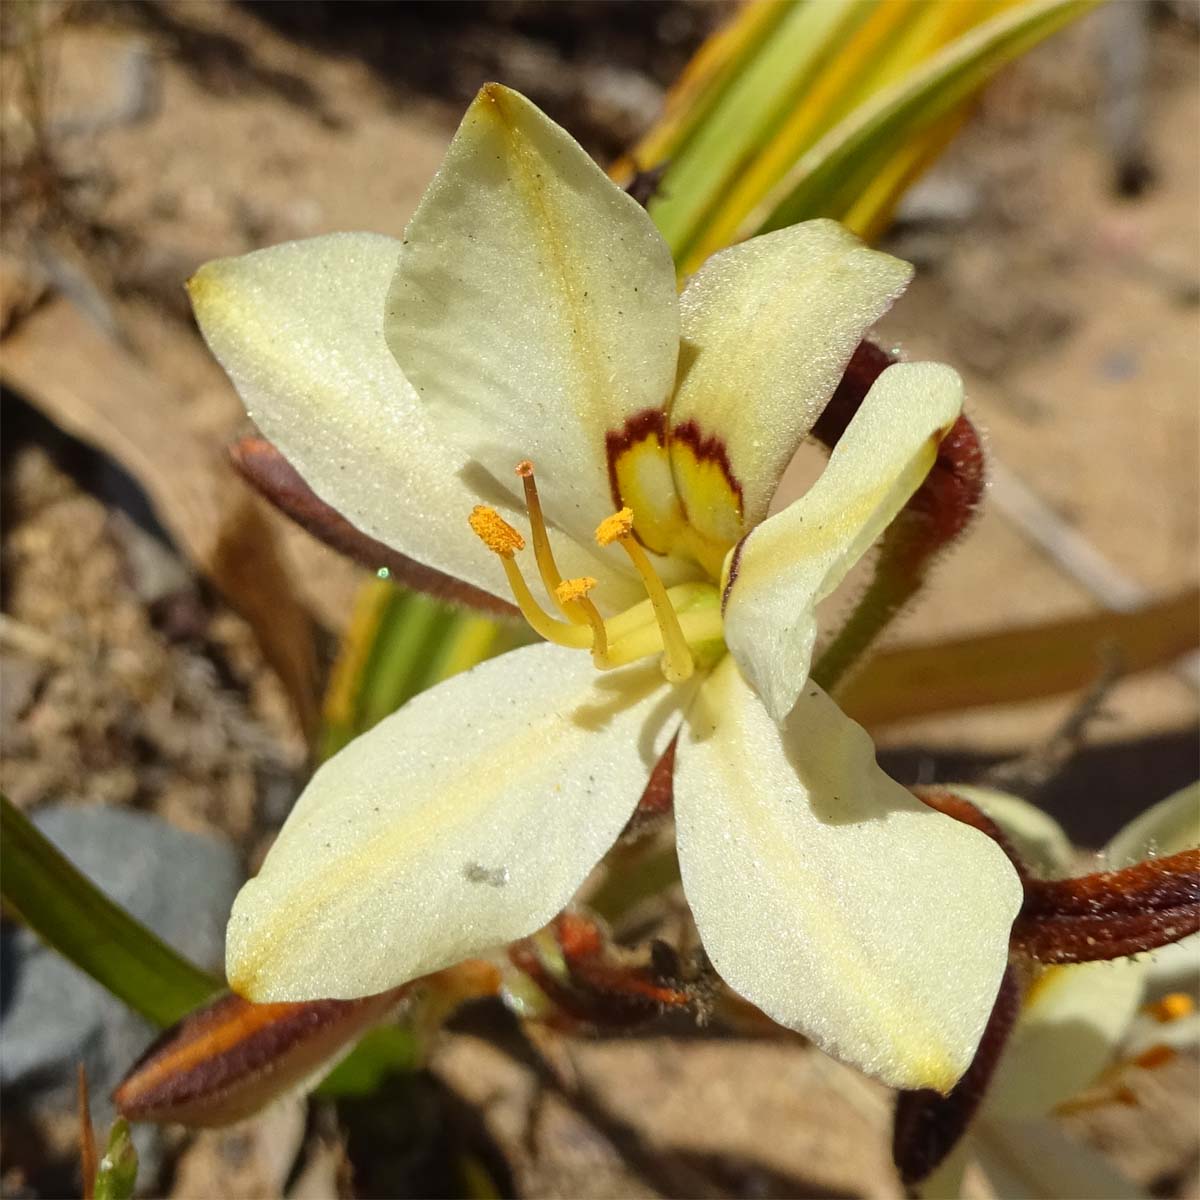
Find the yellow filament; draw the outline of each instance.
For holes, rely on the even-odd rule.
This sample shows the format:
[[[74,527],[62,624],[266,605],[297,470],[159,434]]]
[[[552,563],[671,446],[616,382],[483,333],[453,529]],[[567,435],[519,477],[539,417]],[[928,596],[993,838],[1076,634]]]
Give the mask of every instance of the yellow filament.
[[[515,551],[522,549],[525,543],[519,532],[506,522],[494,508],[481,505],[474,508],[468,518],[470,526],[480,539],[499,557],[515,599],[522,614],[531,627],[546,640],[568,647],[583,648],[591,645],[594,635],[590,629],[557,620],[545,613],[530,591],[514,558]]]
[[[535,557],[540,577],[547,593],[558,601],[557,590],[563,579],[554,558],[535,480],[533,463],[528,460],[524,460],[516,466],[516,473],[522,480]],[[573,612],[559,601],[560,607],[565,615],[576,623],[582,623],[584,618],[577,612]]]
[[[662,650],[661,668],[668,681],[680,684],[696,671],[690,644],[718,643],[722,633],[720,613],[716,605],[703,603],[712,589],[708,585],[680,584],[667,591],[642,546],[633,537],[633,512],[626,508],[604,520],[596,530],[597,540],[603,547],[619,541],[646,587],[648,599],[606,622],[589,595],[598,582],[591,576],[563,579],[553,556],[530,462],[521,462],[516,471],[523,479],[539,575],[567,621],[552,617],[536,600],[513,556],[526,545],[523,536],[492,507],[480,505],[469,516],[470,527],[499,558],[519,609],[531,628],[545,640],[570,648],[590,648],[597,668],[602,669],[623,665]]]
[[[608,658],[608,637],[605,621],[587,594],[596,586],[597,580],[591,577],[582,577],[562,581],[555,590],[555,598],[570,619],[577,615],[591,627],[593,637],[592,648],[593,660],[598,669],[606,669],[610,664]]]
[[[620,543],[640,576],[648,594],[661,633],[664,650],[662,665],[664,676],[672,683],[684,682],[694,672],[694,661],[668,594],[644,550],[633,536],[633,515],[630,509],[624,508],[601,522],[596,531],[596,539],[602,547],[616,541]]]
[[[607,658],[607,666],[618,667],[645,657],[659,649],[663,643],[662,633],[658,623],[641,625],[619,639],[611,638]],[[682,635],[690,645],[719,640],[722,635],[722,622],[719,607],[714,606],[685,612],[678,614],[678,620]]]
[[[592,629],[557,620],[549,615],[540,607],[525,581],[513,557],[501,555],[501,562],[521,613],[534,631],[547,640],[563,646],[575,648],[587,648],[594,642]]]
[[[655,636],[660,638],[651,599],[647,598],[626,610],[606,619],[606,626],[611,642],[615,642],[648,625],[655,632]],[[684,612],[702,597],[712,592],[712,584],[690,582],[674,585],[666,591],[675,612]]]

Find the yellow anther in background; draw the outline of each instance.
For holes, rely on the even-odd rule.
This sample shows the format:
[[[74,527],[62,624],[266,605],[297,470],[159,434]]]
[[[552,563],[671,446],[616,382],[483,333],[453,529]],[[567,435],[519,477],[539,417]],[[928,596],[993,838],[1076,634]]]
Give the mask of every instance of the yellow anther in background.
[[[555,597],[561,605],[565,605],[585,598],[597,585],[597,580],[593,577],[588,576],[562,580],[555,589]]]
[[[515,552],[524,548],[525,542],[520,533],[501,517],[497,511],[489,506],[479,505],[474,508],[468,518],[471,528],[490,550],[503,558],[510,558]]]
[[[626,507],[606,518],[600,523],[595,532],[596,541],[602,546],[608,546],[631,535],[633,530],[634,522],[634,515],[632,510]]]
[[[1168,1023],[1191,1015],[1195,1008],[1195,1004],[1190,995],[1183,992],[1173,992],[1165,995],[1156,1001],[1146,1006],[1145,1011],[1156,1020],[1162,1023]]]

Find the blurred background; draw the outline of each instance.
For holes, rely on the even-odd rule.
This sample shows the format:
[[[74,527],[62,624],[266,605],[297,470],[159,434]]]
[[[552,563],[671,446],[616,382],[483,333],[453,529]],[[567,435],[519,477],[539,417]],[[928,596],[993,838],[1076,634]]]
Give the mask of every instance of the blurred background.
[[[677,0],[440,3],[10,2],[3,6],[0,351],[4,389],[0,734],[4,793],[112,895],[198,963],[217,967],[227,905],[276,832],[309,771],[308,747],[331,667],[368,575],[271,511],[231,471],[225,447],[249,429],[239,400],[197,335],[181,284],[204,260],[340,229],[401,234],[471,96],[492,78],[524,91],[606,164],[629,151],[660,113],[668,85],[734,4]],[[880,244],[919,266],[916,283],[879,330],[886,344],[957,366],[996,465],[990,496],[972,531],[939,565],[932,588],[890,629],[887,645],[938,642],[1162,603],[1149,671],[1100,654],[1089,684],[988,704],[987,682],[931,706],[918,695],[864,714],[886,765],[902,782],[992,779],[1036,797],[1084,847],[1098,847],[1131,817],[1197,774],[1197,666],[1162,649],[1192,638],[1198,565],[1200,158],[1196,4],[1110,4],[1065,30],[994,80],[943,157],[907,194]],[[352,1170],[356,1195],[572,1195],[899,1196],[889,1164],[885,1094],[802,1045],[654,1027],[644,1036],[544,1041],[551,1075],[495,1013],[461,1017],[427,1067],[361,1102],[284,1108],[230,1134],[146,1133],[142,1187],[169,1196],[335,1195]],[[83,1056],[102,1095],[148,1040],[146,1024],[6,920],[3,944],[3,1195],[74,1195],[77,1160],[72,1064]],[[1156,1196],[1197,1195],[1193,1059],[1164,1066],[1129,1105],[1075,1113],[1074,1126]],[[1052,656],[1053,632],[1039,653],[1020,647],[1035,675]]]

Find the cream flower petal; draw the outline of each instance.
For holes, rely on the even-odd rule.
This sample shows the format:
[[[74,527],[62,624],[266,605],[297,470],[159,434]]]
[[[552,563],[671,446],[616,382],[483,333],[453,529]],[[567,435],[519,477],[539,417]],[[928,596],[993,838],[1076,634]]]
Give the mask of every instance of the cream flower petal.
[[[206,341],[235,384],[252,418],[319,496],[359,528],[414,559],[508,599],[508,589],[495,558],[480,545],[465,519],[478,498],[461,482],[462,456],[439,439],[382,337],[384,304],[401,245],[398,240],[374,234],[348,232],[288,243],[243,256],[208,263],[188,282],[192,304]]]
[[[1171,855],[1200,845],[1200,783],[1192,783],[1159,802],[1133,820],[1114,836],[1103,852],[1104,863],[1110,869],[1119,869],[1149,857]],[[1138,958],[1144,968],[1142,1001],[1151,1002],[1171,992],[1182,992],[1200,1002],[1200,932]],[[1200,1021],[1195,1015],[1164,1025],[1149,1017],[1139,1018],[1132,1027],[1126,1054],[1136,1054],[1156,1044],[1168,1044],[1179,1048],[1196,1044]]]
[[[1104,857],[1108,869],[1120,869],[1154,855],[1171,855],[1200,845],[1200,781],[1184,787],[1151,807],[1119,831],[1105,848]]]
[[[1150,1194],[1119,1173],[1108,1160],[1095,1150],[1065,1133],[1057,1123],[1043,1119],[989,1121],[978,1127],[973,1142],[980,1167],[996,1200],[1061,1200],[1066,1197],[1094,1200],[1150,1200]]]
[[[492,83],[473,102],[407,231],[387,306],[386,336],[399,364],[450,439],[505,487],[519,494],[513,468],[524,458],[535,463],[548,518],[583,541],[613,509],[605,434],[619,432],[630,415],[664,406],[674,382],[678,345],[678,304],[671,253],[643,209],[610,180],[573,139],[522,96]]]
[[[1009,928],[1023,896],[1019,881],[999,847],[984,835],[927,808],[877,767],[869,736],[811,684],[780,729],[728,657],[704,686],[689,717],[677,755],[674,789],[682,879],[705,948],[723,979],[780,1023],[804,1032],[823,1049],[897,1087],[949,1089],[968,1066],[988,1018],[1007,958]]]
[[[255,879],[244,886],[235,903],[227,934],[227,971],[232,988],[255,1001],[349,998],[377,992],[529,934],[558,913],[620,832],[639,800],[649,773],[677,725],[677,702],[654,662],[600,675],[587,654],[541,644],[491,660],[422,694],[324,764],[309,783]]]
[[[962,381],[953,370],[939,363],[894,364],[880,376],[836,447],[822,475],[803,497],[753,530],[732,554],[726,591],[725,634],[728,647],[776,720],[785,717],[807,677],[816,635],[815,605],[834,589],[900,510],[929,472],[940,441],[962,408]]]
[[[383,313],[401,242],[381,235],[351,232],[307,239],[204,265],[188,283],[193,306],[206,341],[235,384],[252,418],[318,495],[360,529],[415,560],[510,600],[502,569],[467,526],[467,516],[478,501],[497,502],[492,494],[481,495],[464,479],[465,459],[439,435],[383,339]],[[558,537],[554,545],[567,573],[599,576],[605,600],[621,606],[641,600],[642,591],[624,571],[603,570],[597,555]]]
[[[761,236],[712,256],[692,278],[681,297],[680,383],[670,411],[676,481],[692,524],[712,538],[728,537],[728,520],[721,506],[710,513],[701,471],[693,477],[680,441],[708,443],[707,458],[719,444],[741,492],[743,532],[763,519],[781,473],[833,392],[857,343],[907,286],[913,272],[910,264],[866,247],[833,220],[814,220]]]
[[[1020,1017],[988,1090],[984,1110],[988,1118],[1041,1116],[1094,1084],[1119,1053],[1152,981],[1152,973],[1161,962],[1186,949],[1187,941],[1147,956],[1048,968],[1034,981],[1024,1000]],[[979,805],[1003,830],[1023,857],[1040,875],[1055,877],[1069,872],[1073,853],[1059,826],[1041,810],[1017,797],[987,789],[954,784],[949,789]],[[1123,867],[1155,853],[1170,854],[1200,842],[1200,785],[1193,785],[1154,806],[1117,834],[1104,853],[1110,867]]]
[[[1054,1107],[1089,1088],[1114,1058],[1125,1031],[1141,1004],[1145,959],[1127,959],[1048,968],[1038,977],[1024,1001],[1020,1017],[991,1083],[985,1103],[989,1116],[1026,1117],[1048,1114]]]

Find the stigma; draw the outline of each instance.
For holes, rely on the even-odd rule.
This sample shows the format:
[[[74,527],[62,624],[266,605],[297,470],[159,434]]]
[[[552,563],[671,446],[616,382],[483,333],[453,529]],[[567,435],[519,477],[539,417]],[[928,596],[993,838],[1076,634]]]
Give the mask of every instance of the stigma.
[[[541,583],[551,602],[551,612],[536,598],[515,558],[526,545],[525,537],[493,508],[481,504],[473,508],[468,523],[487,548],[499,558],[519,610],[532,629],[546,640],[567,647],[590,650],[595,666],[604,671],[659,652],[661,672],[670,683],[683,683],[695,673],[698,652],[707,661],[721,640],[721,619],[714,586],[702,582],[666,587],[634,532],[634,513],[626,507],[604,519],[594,533],[599,546],[620,545],[645,588],[648,598],[624,612],[605,618],[589,595],[598,583],[594,576],[564,578],[554,557],[531,462],[518,463],[515,471],[522,481],[534,557]]]

